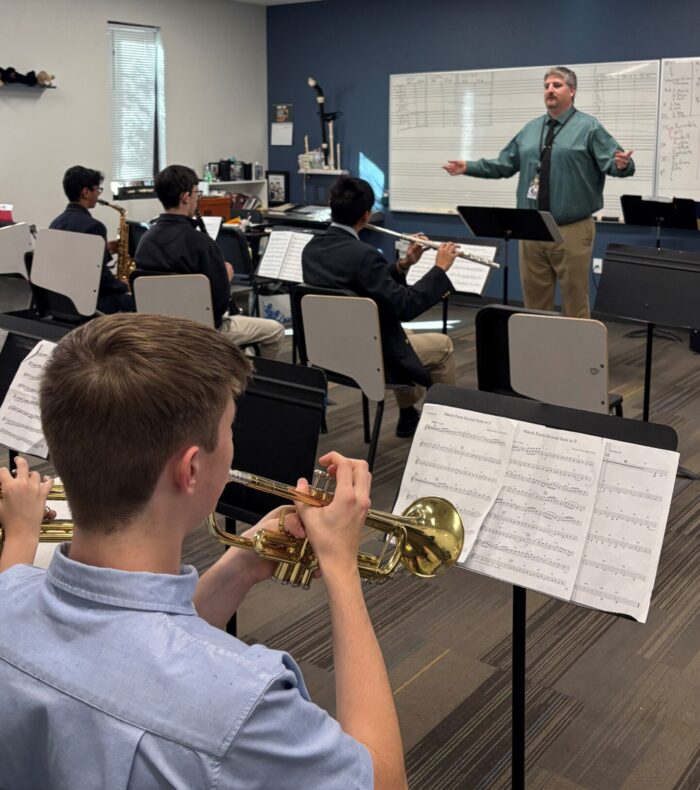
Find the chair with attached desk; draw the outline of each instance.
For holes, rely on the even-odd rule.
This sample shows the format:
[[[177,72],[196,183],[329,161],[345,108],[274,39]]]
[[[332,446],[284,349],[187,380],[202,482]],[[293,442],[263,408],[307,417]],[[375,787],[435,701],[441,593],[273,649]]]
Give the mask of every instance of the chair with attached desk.
[[[136,312],[163,314],[194,320],[211,327],[215,325],[209,278],[202,274],[153,274],[137,270],[129,277],[134,297]]]
[[[43,229],[38,232],[33,253],[26,253],[25,262],[30,273],[34,314],[39,318],[74,325],[85,322],[96,315],[98,295],[104,254],[104,239],[94,235],[54,229]]]
[[[476,340],[478,385],[480,390],[524,397],[555,405],[622,416],[622,396],[608,393],[608,368],[607,329],[601,322],[589,319],[567,318],[553,313],[500,305],[483,308],[476,316]]]
[[[292,290],[292,312],[294,328],[294,338],[301,364],[317,367],[324,371],[329,381],[360,389],[362,396],[365,442],[369,443],[367,461],[371,471],[374,463],[384,410],[386,389],[406,388],[411,385],[396,384],[386,379],[377,304],[371,299],[357,296],[347,291],[319,288],[301,284]],[[369,427],[369,400],[376,402],[375,415],[371,433]]]

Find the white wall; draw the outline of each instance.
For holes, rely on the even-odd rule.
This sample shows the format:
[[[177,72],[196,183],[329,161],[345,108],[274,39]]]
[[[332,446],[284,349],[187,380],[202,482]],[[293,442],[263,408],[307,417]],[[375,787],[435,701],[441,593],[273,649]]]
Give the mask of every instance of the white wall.
[[[54,91],[0,87],[0,203],[14,203],[14,218],[46,227],[67,203],[60,185],[65,168],[78,163],[105,173],[106,199],[110,199],[111,159],[107,21],[160,26],[164,46],[166,107],[166,163],[186,164],[201,172],[203,163],[232,155],[239,159],[267,164],[267,128],[266,8],[222,0],[1,0],[0,53],[2,67],[13,66],[20,72],[43,69],[56,75]],[[94,213],[114,231],[118,217],[116,212],[98,207]]]

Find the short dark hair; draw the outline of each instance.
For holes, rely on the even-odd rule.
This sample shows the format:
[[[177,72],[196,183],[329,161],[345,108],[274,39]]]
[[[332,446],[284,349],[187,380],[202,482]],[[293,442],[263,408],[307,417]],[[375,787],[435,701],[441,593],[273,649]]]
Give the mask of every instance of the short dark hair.
[[[154,185],[157,196],[165,209],[178,208],[182,193],[189,193],[199,182],[199,178],[192,168],[181,165],[171,165],[159,172],[155,179]]]
[[[79,200],[83,188],[93,189],[99,186],[104,178],[103,174],[99,171],[81,166],[72,166],[65,172],[62,183],[64,192],[69,201],[74,202]]]
[[[330,191],[330,204],[332,221],[349,226],[354,226],[367,211],[371,211],[375,198],[372,188],[368,182],[362,179],[349,176],[341,176],[333,184]]]
[[[556,74],[563,78],[566,85],[575,92],[577,88],[577,77],[574,71],[565,66],[556,66],[548,69],[544,76],[545,80],[552,74]]]
[[[219,422],[230,399],[241,394],[247,384],[252,365],[229,337],[203,324],[172,316],[122,313],[94,319],[65,336],[54,350],[42,376],[40,402],[43,428],[55,470],[62,480],[77,525],[107,533],[138,515],[149,502],[166,462],[182,446],[199,445],[208,453],[216,448]]]

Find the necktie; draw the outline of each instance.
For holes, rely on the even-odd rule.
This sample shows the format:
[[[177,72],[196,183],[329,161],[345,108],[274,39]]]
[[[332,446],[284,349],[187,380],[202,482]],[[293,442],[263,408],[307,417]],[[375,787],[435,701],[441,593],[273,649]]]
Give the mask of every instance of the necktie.
[[[550,207],[550,177],[552,146],[557,122],[555,118],[550,118],[547,122],[548,129],[543,149],[541,153],[540,163],[538,199],[538,210],[545,211],[549,211]]]

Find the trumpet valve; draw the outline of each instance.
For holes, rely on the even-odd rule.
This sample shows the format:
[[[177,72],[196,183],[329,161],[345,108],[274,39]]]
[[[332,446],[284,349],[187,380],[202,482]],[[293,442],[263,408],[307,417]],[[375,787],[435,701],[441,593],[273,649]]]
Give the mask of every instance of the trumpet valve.
[[[335,479],[324,470],[318,468],[314,470],[312,483],[312,487],[322,494],[334,494],[335,490]]]

